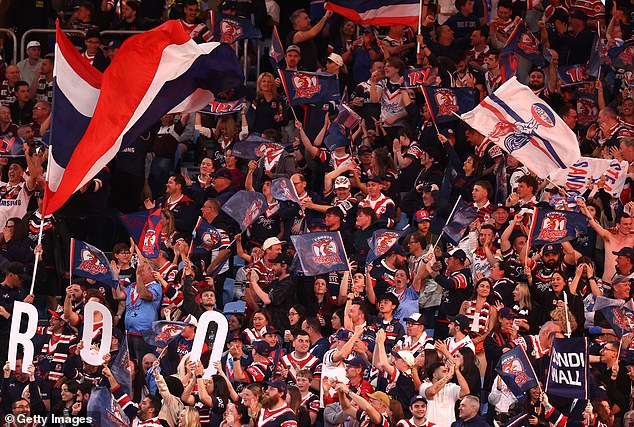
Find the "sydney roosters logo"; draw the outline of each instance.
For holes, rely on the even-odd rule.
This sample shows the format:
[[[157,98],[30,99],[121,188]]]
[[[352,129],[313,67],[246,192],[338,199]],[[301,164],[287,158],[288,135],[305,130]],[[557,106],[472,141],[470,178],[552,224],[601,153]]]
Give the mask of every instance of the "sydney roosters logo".
[[[156,335],[156,341],[161,341],[165,342],[181,333],[183,330],[183,328],[177,325],[166,325],[162,327],[161,332]]]
[[[337,244],[335,242],[332,238],[328,236],[324,236],[316,239],[312,244],[311,248],[314,258],[315,263],[324,264],[335,264],[341,262],[341,258],[338,252]]]
[[[81,270],[85,271],[93,275],[103,274],[107,272],[108,270],[92,252],[87,249],[81,249],[81,258],[82,262],[77,268]]]
[[[220,43],[232,43],[239,37],[243,34],[243,30],[241,26],[237,23],[233,21],[227,20],[223,20],[220,24],[221,36]]]
[[[152,229],[148,229],[145,234],[142,244],[142,251],[145,253],[150,253],[154,252],[157,240],[156,231]]]
[[[434,97],[436,102],[438,106],[438,115],[451,115],[459,110],[458,104],[458,100],[456,94],[452,91],[448,89],[440,89],[436,91]]]
[[[397,241],[399,237],[398,233],[391,232],[387,232],[377,238],[376,241],[375,252],[377,257],[379,257],[387,252],[390,248]]]
[[[546,213],[541,225],[541,230],[537,238],[538,239],[554,242],[566,236],[567,232],[567,219],[565,215],[559,212],[555,211]]]
[[[260,200],[255,200],[249,207],[246,212],[245,217],[242,223],[244,227],[248,227],[260,214],[260,211],[264,203]]]
[[[524,367],[521,361],[514,357],[510,357],[503,362],[502,367],[502,372],[514,375],[514,382],[520,387],[529,381],[529,378],[524,371]]]
[[[294,75],[292,79],[292,83],[296,91],[295,98],[311,98],[321,90],[321,85],[319,84],[317,76],[314,76],[299,72]]]
[[[211,230],[203,233],[201,237],[201,247],[204,249],[209,251],[216,247],[220,240],[220,238],[217,231]]]

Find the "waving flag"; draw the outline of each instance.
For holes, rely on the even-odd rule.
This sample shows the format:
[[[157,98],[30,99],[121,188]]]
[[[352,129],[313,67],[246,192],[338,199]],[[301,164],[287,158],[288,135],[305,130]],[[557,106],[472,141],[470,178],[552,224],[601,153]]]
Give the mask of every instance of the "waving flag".
[[[331,152],[340,147],[347,147],[349,144],[349,139],[347,135],[348,131],[345,126],[336,122],[332,122],[329,127],[323,141],[324,146]]]
[[[380,229],[375,231],[370,239],[368,239],[369,249],[366,259],[366,266],[370,265],[373,262],[381,257],[391,249],[394,245],[398,243],[399,239],[407,232],[403,230]]]
[[[325,3],[324,8],[332,11],[359,24],[381,26],[402,25],[412,27],[417,27],[419,22],[419,0],[330,0]]]
[[[577,64],[578,65],[566,66],[562,66],[558,67],[558,76],[561,81],[562,79],[562,86],[570,86],[574,85],[583,84],[589,79],[589,75],[587,74],[585,65]]]
[[[532,245],[538,246],[550,243],[559,243],[572,240],[582,235],[587,233],[588,223],[588,217],[585,215],[564,210],[553,210],[534,207],[533,220],[529,236],[529,240]]]
[[[289,178],[277,178],[272,181],[270,190],[273,197],[278,200],[285,201],[290,201],[301,205],[301,203],[294,186]]]
[[[570,195],[577,196],[584,194],[588,188],[589,179],[592,178],[594,184],[605,175],[605,182],[604,190],[614,197],[619,197],[624,187],[629,166],[627,161],[619,161],[615,159],[604,159],[584,157],[580,157],[579,160],[568,168],[563,170],[557,170],[550,175],[551,181],[565,189]]]
[[[283,145],[271,141],[255,134],[251,134],[244,140],[233,143],[231,147],[233,156],[250,160],[257,160],[265,156],[270,153],[285,149]]]
[[[634,332],[634,305],[631,299],[626,302],[623,300],[607,298],[602,296],[597,296],[594,306],[594,311],[601,310],[611,327],[618,337],[622,337],[624,334]]]
[[[22,138],[18,137],[5,135],[0,140],[0,158],[5,158],[24,157],[25,155],[23,147],[24,141]]]
[[[266,198],[263,194],[256,192],[242,190],[235,193],[220,209],[225,212],[239,224],[242,232],[243,232],[260,216],[265,212],[268,205]]]
[[[586,127],[590,125],[595,122],[598,116],[599,111],[599,107],[597,97],[595,96],[577,91],[577,100],[576,107],[578,116],[577,124],[582,127]]]
[[[216,99],[199,111],[201,113],[213,115],[225,115],[232,114],[236,113],[240,111],[244,103],[245,98],[243,97],[234,101]]]
[[[95,425],[102,427],[127,427],[132,424],[113,398],[108,386],[97,386],[92,388],[89,399],[87,403],[87,416],[91,417]]]
[[[602,64],[606,63],[607,51],[604,40],[600,36],[600,34],[595,33],[591,51],[590,57],[586,66],[586,72],[588,75],[596,78],[599,77],[600,69]]]
[[[282,74],[285,88],[287,91],[290,102],[292,106],[311,104],[324,104],[333,101],[338,101],[340,98],[340,93],[339,82],[337,76],[331,74],[319,72],[293,71],[284,70]]]
[[[477,212],[465,202],[461,198],[457,203],[457,205],[453,214],[443,229],[444,234],[453,245],[457,245],[464,235],[465,232],[471,223],[477,219]]]
[[[500,53],[499,58],[500,71],[502,76],[502,83],[503,83],[511,79],[516,74],[517,68],[517,57],[514,52]]]
[[[507,352],[502,354],[495,369],[510,390],[516,397],[520,398],[530,389],[539,385],[533,368],[523,348],[518,345]]]
[[[279,36],[276,25],[274,27],[271,39],[271,45],[269,51],[269,58],[272,65],[274,69],[279,69],[281,61],[284,59],[284,49]]]
[[[152,329],[143,333],[143,338],[147,344],[153,347],[163,348],[170,344],[173,340],[179,337],[188,324],[184,322],[161,320],[152,322]]]
[[[405,69],[404,73],[404,83],[403,87],[408,88],[420,87],[424,85],[429,86],[435,86],[437,83],[438,71],[438,67],[428,67],[424,68]]]
[[[76,62],[67,50],[74,49],[59,30],[54,76],[55,86],[51,130],[51,158],[48,167],[44,214],[49,214],[58,210],[73,193],[92,178],[111,160],[121,147],[127,147],[168,112],[198,111],[212,101],[214,94],[241,87],[244,79],[239,62],[230,46],[216,43],[195,44],[178,21],[171,20],[152,30],[131,37],[124,42],[117,55],[99,81],[99,75],[87,70],[93,68],[80,58]]]
[[[207,253],[214,249],[223,239],[222,233],[200,216],[196,225],[192,233],[193,237],[191,248],[191,253],[198,254]]]
[[[132,392],[131,388],[132,384],[132,373],[130,367],[130,358],[127,337],[124,337],[119,347],[116,357],[110,362],[110,368],[112,373],[124,392],[130,396],[132,396]]]
[[[501,49],[500,54],[506,54],[515,53],[529,60],[533,64],[542,67],[545,65],[545,59],[542,53],[541,45],[537,38],[527,29],[524,20],[520,21],[511,34],[508,39],[505,46]]]
[[[613,47],[609,49],[608,54],[610,61],[611,66],[615,69],[620,69],[628,71],[634,71],[634,40],[629,40],[619,47]]]
[[[562,119],[542,100],[534,94],[532,90],[520,83],[513,77],[502,85],[468,113],[461,115],[464,121],[521,162],[540,177],[544,178],[557,169],[565,169],[575,163],[581,156],[578,142],[574,133]]]
[[[349,129],[353,130],[359,125],[361,121],[361,117],[354,111],[344,104],[340,104],[337,108],[338,108],[338,113],[337,118],[333,121]]]
[[[446,88],[427,86],[423,86],[422,89],[426,99],[430,108],[430,114],[433,116],[436,123],[442,123],[457,120],[456,114],[463,114],[473,109],[476,104],[476,93],[474,89],[468,88]]]
[[[141,251],[142,255],[147,258],[154,258],[158,257],[160,249],[160,239],[162,227],[161,220],[161,207],[152,210],[147,210],[121,215],[120,220]]]
[[[314,276],[336,271],[345,271],[350,269],[340,233],[338,232],[322,232],[308,233],[300,235],[292,235],[290,238],[296,250],[296,254],[299,259],[304,275],[309,276]]]
[[[550,361],[546,383],[544,388],[544,392],[554,395],[574,399],[588,399],[588,384],[589,370],[587,346],[587,338],[583,337],[574,337],[572,338],[555,338],[550,351]]]
[[[74,276],[89,278],[102,283],[108,284],[114,287],[118,284],[118,279],[112,270],[108,259],[102,251],[95,247],[83,241],[71,238],[70,251],[71,257],[71,271]]]
[[[214,35],[214,41],[230,44],[243,39],[262,39],[262,32],[247,18],[229,15],[219,12],[211,11],[211,22],[212,26],[211,30]]]

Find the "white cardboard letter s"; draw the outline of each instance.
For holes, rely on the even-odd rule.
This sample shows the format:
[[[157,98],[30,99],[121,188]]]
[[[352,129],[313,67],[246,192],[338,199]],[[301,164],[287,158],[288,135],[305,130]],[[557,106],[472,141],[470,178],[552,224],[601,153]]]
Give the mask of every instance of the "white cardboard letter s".
[[[22,368],[23,373],[28,374],[28,367],[33,364],[34,352],[34,346],[32,340],[37,331],[38,313],[35,306],[22,302],[16,300],[11,318],[10,338],[9,342],[8,359],[12,370],[15,370],[16,364],[17,345],[20,344],[24,347],[24,354]],[[20,333],[20,326],[22,318],[22,314],[26,314],[28,321],[27,329],[24,333]]]
[[[82,340],[83,340],[83,347],[80,353],[82,360],[91,365],[96,366],[103,364],[103,357],[110,351],[112,336],[112,318],[110,312],[103,304],[94,301],[90,301],[85,305],[84,314],[84,324]],[[101,313],[103,320],[102,337],[101,344],[97,353],[92,352],[91,349],[94,327],[94,315],[95,311]]]
[[[213,365],[215,361],[220,361],[228,333],[228,322],[226,318],[222,313],[214,311],[207,311],[203,313],[198,321],[198,325],[191,352],[190,361],[199,361],[201,356],[204,342],[207,335],[208,326],[212,321],[218,325],[208,366],[204,371],[203,378],[208,379],[217,372]]]

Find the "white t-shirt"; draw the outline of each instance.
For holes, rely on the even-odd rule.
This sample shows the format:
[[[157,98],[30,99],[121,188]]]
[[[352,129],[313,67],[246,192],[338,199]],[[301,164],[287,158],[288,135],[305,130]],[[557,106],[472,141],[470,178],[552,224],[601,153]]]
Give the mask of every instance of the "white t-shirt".
[[[455,403],[460,397],[460,386],[453,383],[447,383],[441,390],[430,399],[428,399],[427,408],[427,413],[426,418],[440,427],[450,427],[455,420]],[[425,390],[432,386],[432,382],[426,381],[420,387],[420,395],[425,396]]]

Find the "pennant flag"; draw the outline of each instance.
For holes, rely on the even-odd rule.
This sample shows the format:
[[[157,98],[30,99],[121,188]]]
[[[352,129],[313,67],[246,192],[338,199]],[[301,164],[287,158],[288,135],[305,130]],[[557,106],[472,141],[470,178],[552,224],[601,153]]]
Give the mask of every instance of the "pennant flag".
[[[517,25],[509,37],[504,47],[501,49],[500,54],[505,54],[516,53],[527,59],[533,64],[537,66],[542,67],[546,65],[545,59],[542,53],[542,49],[541,44],[538,40],[526,27],[525,21],[521,20]]]
[[[608,54],[612,68],[616,69],[616,70],[620,69],[628,71],[634,71],[634,40],[629,40],[619,47],[613,47],[609,49]]]
[[[562,66],[558,67],[558,76],[561,81],[562,79],[562,86],[569,86],[583,84],[590,78],[586,71],[586,66],[578,64],[577,65],[567,66]]]
[[[160,249],[160,239],[162,227],[161,220],[161,207],[152,210],[147,210],[121,215],[120,220],[141,251],[142,255],[147,258],[154,258],[158,257]]]
[[[324,8],[332,11],[359,24],[381,26],[402,25],[416,28],[419,23],[419,0],[330,0],[325,3]]]
[[[502,83],[503,83],[511,79],[516,74],[517,68],[517,59],[516,55],[513,51],[512,53],[499,53],[499,60],[500,70],[502,77]]]
[[[351,130],[355,129],[359,125],[361,121],[361,117],[354,111],[346,105],[342,103],[338,107],[338,113],[337,117],[334,122],[343,126]],[[343,94],[346,95],[347,91]]]
[[[583,337],[575,337],[571,338],[555,338],[550,351],[550,363],[544,391],[550,395],[554,395],[574,399],[588,399],[588,382],[589,370],[587,346],[587,338]]]
[[[269,51],[269,58],[272,65],[274,69],[279,69],[281,63],[285,56],[284,49],[279,36],[276,25],[274,27],[271,40],[271,45]]]
[[[277,152],[285,148],[281,144],[275,143],[265,138],[254,134],[251,134],[244,140],[233,143],[231,147],[233,156],[250,160],[257,160],[271,153]]]
[[[111,362],[109,367],[112,373],[124,392],[130,396],[132,396],[132,373],[130,367],[130,358],[127,340],[127,337],[124,337],[119,347],[116,357]]]
[[[201,113],[213,115],[225,115],[237,113],[241,110],[244,103],[245,98],[243,97],[239,99],[231,101],[225,100],[216,99],[199,111]]]
[[[329,127],[325,136],[324,135],[323,143],[327,150],[331,151],[331,152],[340,147],[347,147],[349,144],[349,139],[347,135],[348,129],[343,125],[336,122],[332,122]]]
[[[24,141],[22,138],[18,137],[5,135],[0,140],[0,158],[5,158],[24,157],[25,155],[23,147]]]
[[[438,71],[438,67],[427,67],[423,68],[406,69],[404,73],[404,81],[403,88],[411,88],[423,86],[435,86],[437,83]]]
[[[435,123],[441,123],[458,120],[457,114],[463,114],[473,109],[476,104],[476,93],[474,89],[468,88],[444,88],[427,86],[423,86],[422,88],[430,108],[430,114],[433,115]]]
[[[338,101],[340,98],[340,93],[339,82],[337,76],[328,73],[284,70],[282,74],[284,86],[287,91],[290,102],[292,106],[311,104],[324,104],[333,101]]]
[[[591,54],[586,67],[586,73],[590,76],[595,78],[599,77],[600,69],[601,65],[606,64],[607,55],[607,51],[605,43],[598,33],[595,33],[593,42],[591,50]]]
[[[278,200],[294,202],[301,205],[301,203],[294,186],[289,178],[277,178],[272,181],[270,190],[273,197]]]
[[[605,159],[581,157],[577,162],[566,169],[553,171],[550,176],[551,181],[565,189],[570,195],[579,196],[585,193],[588,188],[589,179],[592,178],[593,183],[597,183],[605,174],[606,180],[604,190],[613,197],[619,197],[625,184],[629,165],[627,161],[619,161],[615,159]]]
[[[303,271],[306,276],[314,276],[337,271],[346,271],[350,269],[341,237],[339,231],[335,232],[323,232],[309,233],[298,235],[292,235],[290,238],[295,248]]]
[[[457,245],[462,238],[465,232],[471,223],[477,219],[477,212],[465,202],[461,199],[457,202],[457,206],[452,216],[442,230],[444,234],[453,245]]]
[[[152,329],[143,333],[143,338],[147,344],[153,347],[163,348],[170,344],[173,340],[179,337],[188,324],[184,322],[161,320],[152,322]]]
[[[54,70],[54,99],[51,126],[51,149],[47,175],[44,214],[50,214],[59,209],[73,193],[98,173],[115,155],[121,148],[129,145],[167,113],[197,111],[211,102],[215,94],[242,87],[244,78],[238,59],[230,46],[216,43],[196,44],[177,21],[171,20],[154,29],[131,37],[125,41],[103,76],[87,69],[95,69],[80,57],[70,54],[69,50],[76,50],[59,29],[57,33],[56,62]]]
[[[268,205],[266,198],[262,193],[240,190],[233,195],[229,200],[222,205],[221,210],[223,211],[237,222],[240,226],[241,231],[243,232],[260,216],[264,213]]]
[[[192,247],[191,252],[195,254],[200,254],[210,252],[222,242],[223,238],[222,233],[200,216],[196,225],[192,233],[193,238],[192,241]]]
[[[389,251],[394,245],[398,243],[399,239],[403,236],[406,231],[404,230],[378,229],[374,232],[371,238],[368,239],[369,249],[366,259],[366,267]]]
[[[597,97],[584,93],[577,91],[576,95],[577,99],[576,107],[577,109],[577,124],[582,127],[586,127],[595,122],[598,116],[599,111],[599,107]]]
[[[618,336],[621,337],[625,334],[630,333],[634,331],[634,305],[631,299],[626,302],[624,300],[612,299],[600,296],[597,296],[594,306],[594,311],[601,310],[611,327]]]
[[[495,369],[514,396],[518,398],[523,397],[524,393],[534,387],[539,385],[533,368],[523,348],[519,345],[502,354]]]
[[[95,247],[83,241],[71,238],[70,246],[71,262],[71,271],[74,276],[87,278],[116,287],[118,283],[118,279],[112,270],[108,259],[102,251]]]
[[[92,418],[94,424],[101,427],[127,427],[131,424],[124,412],[113,398],[108,386],[97,386],[92,388],[89,399],[87,403],[87,416]]]
[[[574,133],[562,119],[542,100],[534,94],[532,90],[520,83],[513,77],[486,98],[476,107],[462,116],[464,121],[521,162],[540,177],[544,178],[557,169],[565,169],[576,162],[581,156],[578,142]]]
[[[533,220],[529,236],[529,240],[532,245],[539,246],[551,243],[559,243],[572,240],[582,235],[587,233],[588,225],[589,220],[587,216],[579,213],[562,210],[554,210],[534,207]]]
[[[211,11],[211,18],[212,32],[214,35],[214,41],[230,44],[243,39],[262,39],[262,32],[247,18],[224,14],[219,12]]]

